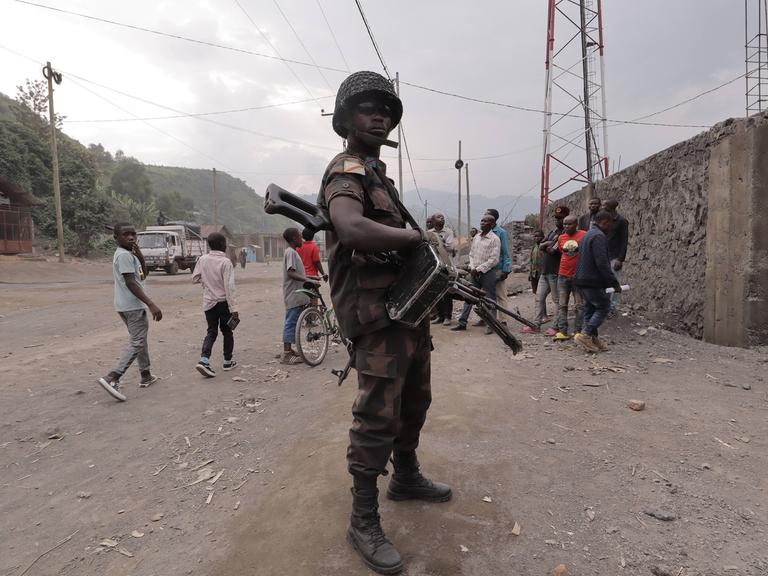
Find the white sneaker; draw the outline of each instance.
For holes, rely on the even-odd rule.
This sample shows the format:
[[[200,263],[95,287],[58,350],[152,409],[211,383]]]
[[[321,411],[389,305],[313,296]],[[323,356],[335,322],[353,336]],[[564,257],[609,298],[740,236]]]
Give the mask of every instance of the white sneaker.
[[[123,402],[127,400],[126,396],[119,391],[120,385],[118,381],[108,381],[103,377],[98,379],[98,383],[113,397],[119,401]]]

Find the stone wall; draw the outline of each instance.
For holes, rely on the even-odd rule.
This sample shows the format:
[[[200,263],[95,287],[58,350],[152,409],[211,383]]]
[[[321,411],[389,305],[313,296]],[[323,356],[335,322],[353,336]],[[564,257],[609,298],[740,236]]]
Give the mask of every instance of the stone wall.
[[[630,240],[623,281],[632,286],[623,299],[675,330],[722,344],[742,346],[768,343],[766,307],[767,302],[768,246],[757,242],[758,237],[768,241],[766,232],[756,224],[758,212],[767,217],[768,199],[768,115],[743,119],[730,119],[691,139],[668,148],[597,183],[594,188],[586,187],[549,205],[545,228],[552,228],[551,213],[555,206],[565,204],[577,215],[586,213],[588,199],[594,194],[602,199],[614,198],[619,201],[618,211],[629,220]],[[713,209],[718,217],[710,222]]]

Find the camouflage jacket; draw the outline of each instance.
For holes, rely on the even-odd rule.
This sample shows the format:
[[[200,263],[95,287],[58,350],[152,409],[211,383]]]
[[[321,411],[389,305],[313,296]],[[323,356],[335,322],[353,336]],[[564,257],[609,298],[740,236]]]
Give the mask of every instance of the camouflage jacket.
[[[341,243],[332,231],[328,237],[331,297],[343,334],[350,339],[379,330],[391,323],[385,308],[386,291],[399,278],[397,269],[389,266],[365,262],[360,258],[353,258],[353,250]],[[399,228],[405,228],[405,222],[396,204],[372,167],[376,162],[385,175],[387,166],[380,160],[370,158],[365,160],[348,152],[342,152],[331,161],[324,174],[317,202],[318,206],[328,209],[331,202],[336,198],[342,196],[353,198],[363,204],[363,215],[381,224]]]

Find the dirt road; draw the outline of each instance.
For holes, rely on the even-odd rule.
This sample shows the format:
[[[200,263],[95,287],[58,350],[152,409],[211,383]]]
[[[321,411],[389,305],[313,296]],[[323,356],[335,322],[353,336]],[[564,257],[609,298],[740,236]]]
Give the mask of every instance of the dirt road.
[[[344,458],[355,377],[338,389],[329,369],[343,365],[345,351],[334,349],[320,368],[277,365],[283,311],[278,266],[251,265],[237,276],[243,320],[236,334],[236,356],[242,367],[206,381],[194,370],[204,329],[199,290],[187,274],[150,276],[150,291],[166,316],[149,330],[153,369],[163,380],[148,389],[139,389],[136,369],[124,377],[128,403],[113,402],[94,382],[112,366],[127,336],[113,309],[110,267],[105,263],[22,262],[5,259],[0,266],[0,575],[353,575],[369,573],[343,540],[351,498]],[[385,529],[406,559],[408,576],[547,575],[562,562],[570,575],[755,575],[768,573],[768,387],[765,380],[766,354],[711,346],[654,327],[631,314],[612,322],[605,331],[612,350],[598,356],[582,354],[573,343],[552,343],[539,336],[526,336],[524,353],[514,357],[495,338],[476,329],[460,334],[434,329],[433,401],[419,453],[425,470],[430,476],[453,485],[454,500],[443,505],[381,501]],[[512,299],[525,315],[531,315],[531,295]],[[647,408],[639,413],[626,408],[628,399],[645,400]],[[213,362],[221,365],[219,341]]]

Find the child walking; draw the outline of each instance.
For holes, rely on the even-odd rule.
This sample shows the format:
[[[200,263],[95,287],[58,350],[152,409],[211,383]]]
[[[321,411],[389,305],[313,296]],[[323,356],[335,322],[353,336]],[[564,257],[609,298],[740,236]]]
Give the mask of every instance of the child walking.
[[[203,375],[210,378],[215,376],[215,371],[210,365],[210,355],[220,329],[223,337],[223,371],[229,371],[236,367],[237,363],[233,358],[234,341],[233,330],[230,326],[230,320],[239,321],[236,300],[234,268],[232,262],[226,254],[227,246],[226,239],[222,234],[214,232],[208,235],[207,240],[210,252],[200,257],[197,262],[192,277],[193,283],[201,283],[203,287],[203,307],[207,324],[207,332],[202,344],[201,357],[195,368]]]
[[[137,232],[131,223],[118,223],[113,228],[113,235],[118,245],[113,257],[114,299],[115,308],[120,318],[126,325],[129,335],[129,342],[116,367],[105,376],[98,379],[98,383],[111,395],[119,401],[125,401],[126,397],[120,390],[120,379],[137,358],[141,377],[140,387],[148,387],[159,379],[150,372],[150,360],[147,339],[149,325],[145,305],[149,310],[154,320],[159,322],[162,318],[162,312],[144,292],[143,284],[147,271],[145,261],[137,242]]]
[[[283,333],[283,351],[280,363],[287,364],[297,364],[302,361],[300,356],[293,350],[292,346],[295,342],[295,336],[297,320],[303,309],[310,302],[309,297],[295,290],[302,288],[305,282],[318,280],[316,277],[307,278],[302,260],[296,249],[302,245],[302,236],[297,228],[288,228],[283,232],[283,237],[288,244],[284,254],[283,265],[283,283],[284,301],[286,310]]]

